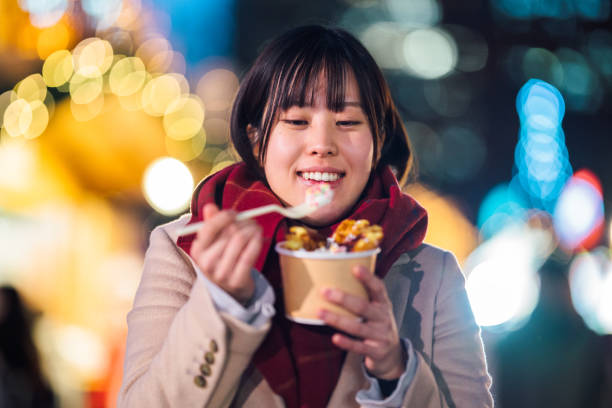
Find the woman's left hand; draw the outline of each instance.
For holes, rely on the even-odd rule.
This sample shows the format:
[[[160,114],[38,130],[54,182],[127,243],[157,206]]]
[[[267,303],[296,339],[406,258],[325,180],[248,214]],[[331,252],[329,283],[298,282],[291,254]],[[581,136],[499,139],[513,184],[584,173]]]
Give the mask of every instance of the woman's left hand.
[[[341,307],[360,317],[360,320],[347,316],[337,314],[329,310],[321,309],[318,316],[327,324],[357,338],[352,338],[346,335],[337,333],[332,336],[332,342],[342,349],[360,354],[365,357],[365,366],[370,374],[381,379],[390,380],[399,378],[404,371],[407,357],[400,342],[397,328],[392,310],[392,306],[382,280],[372,274],[363,266],[355,266],[352,272],[363,284],[369,294],[369,300],[334,289],[324,289],[322,294],[324,299]]]

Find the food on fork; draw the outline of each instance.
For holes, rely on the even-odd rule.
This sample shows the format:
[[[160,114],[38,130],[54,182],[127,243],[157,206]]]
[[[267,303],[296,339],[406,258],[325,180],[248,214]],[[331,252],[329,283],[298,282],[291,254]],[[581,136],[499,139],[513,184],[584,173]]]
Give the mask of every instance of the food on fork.
[[[371,225],[368,220],[364,219],[357,220],[347,219],[340,223],[330,238],[325,239],[317,233],[308,231],[306,228],[299,226],[290,227],[289,233],[286,234],[284,246],[286,249],[293,250],[320,251],[338,252],[356,252],[369,250],[377,248],[383,237],[382,227],[378,225]]]

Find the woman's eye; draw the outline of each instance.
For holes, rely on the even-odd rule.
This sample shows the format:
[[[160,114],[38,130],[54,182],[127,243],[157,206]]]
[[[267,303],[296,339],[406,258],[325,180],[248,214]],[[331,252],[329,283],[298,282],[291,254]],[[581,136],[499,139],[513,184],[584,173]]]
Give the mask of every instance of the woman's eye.
[[[343,127],[354,126],[358,125],[362,122],[358,121],[347,120],[345,121],[338,121],[337,124],[338,125]]]
[[[297,126],[304,126],[308,124],[309,123],[305,120],[297,119],[285,119],[282,121],[290,125]]]

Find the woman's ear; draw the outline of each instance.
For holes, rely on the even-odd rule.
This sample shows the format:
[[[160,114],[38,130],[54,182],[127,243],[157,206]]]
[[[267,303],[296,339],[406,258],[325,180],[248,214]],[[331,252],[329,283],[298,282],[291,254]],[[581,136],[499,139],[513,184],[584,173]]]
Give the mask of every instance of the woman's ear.
[[[254,157],[257,158],[259,157],[259,144],[260,134],[258,129],[250,124],[248,124],[246,130],[247,136],[250,142]]]

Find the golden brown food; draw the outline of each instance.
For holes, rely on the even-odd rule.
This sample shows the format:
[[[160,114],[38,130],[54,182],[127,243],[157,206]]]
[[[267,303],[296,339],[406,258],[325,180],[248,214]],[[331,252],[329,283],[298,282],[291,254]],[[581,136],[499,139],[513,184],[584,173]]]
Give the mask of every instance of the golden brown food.
[[[298,226],[291,227],[288,234],[286,234],[286,241],[284,247],[291,250],[296,250],[303,249],[308,251],[312,251],[322,248],[326,248],[333,252],[354,252],[370,250],[378,247],[383,237],[382,227],[378,225],[370,225],[369,221],[365,219],[354,220],[350,219],[346,219],[339,224],[332,236],[329,243],[322,237],[315,233],[309,232],[306,228]]]
[[[290,227],[289,232],[285,237],[286,241],[284,245],[286,249],[295,250],[304,249],[308,251],[313,251],[318,248],[325,247],[325,240],[310,233],[306,228],[299,226]]]

